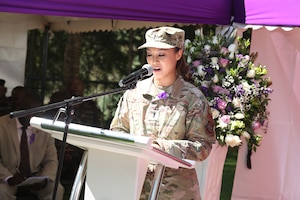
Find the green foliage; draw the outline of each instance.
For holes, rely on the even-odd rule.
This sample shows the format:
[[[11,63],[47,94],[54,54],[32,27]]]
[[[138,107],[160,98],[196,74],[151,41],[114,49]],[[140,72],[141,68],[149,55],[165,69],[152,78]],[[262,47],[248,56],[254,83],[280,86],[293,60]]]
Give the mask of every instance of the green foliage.
[[[33,30],[28,32],[28,45],[26,65],[25,76],[25,83],[26,87],[39,91],[45,90],[45,93],[48,95],[62,87],[63,74],[62,71],[64,64],[64,53],[66,37],[67,36],[65,32],[56,32],[55,34],[50,32],[49,36],[40,30]],[[43,58],[47,57],[48,59],[44,67],[43,62]],[[45,42],[47,38],[48,36],[48,42]],[[45,49],[46,46],[49,46],[49,48]],[[43,83],[45,84],[43,87]]]
[[[112,90],[118,88],[118,81],[124,76],[142,65],[145,61],[143,54],[137,47],[143,43],[146,29],[138,29],[136,30],[104,31],[81,33],[81,55],[78,59],[80,64],[79,69],[79,74],[68,74],[68,76],[74,76],[79,75],[85,81],[85,96],[93,95]],[[65,49],[68,37],[68,33],[64,32],[49,32],[49,36],[40,30],[33,30],[28,32],[28,52],[26,64],[25,85],[27,87],[40,92],[44,99],[44,103],[48,103],[52,93],[65,88],[65,58]],[[114,113],[116,105],[122,94],[115,94],[97,98],[98,104],[101,109],[104,113],[105,125],[106,123],[106,129]],[[43,58],[48,60],[43,64]]]

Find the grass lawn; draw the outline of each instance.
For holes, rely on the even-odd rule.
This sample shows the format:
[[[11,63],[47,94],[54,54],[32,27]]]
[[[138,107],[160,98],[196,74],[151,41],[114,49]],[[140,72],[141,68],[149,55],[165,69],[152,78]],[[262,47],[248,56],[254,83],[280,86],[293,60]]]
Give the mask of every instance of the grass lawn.
[[[221,189],[220,200],[229,200],[231,199],[231,195],[234,177],[236,165],[237,156],[238,152],[238,148],[228,148],[228,151],[224,166],[223,173],[222,184]]]

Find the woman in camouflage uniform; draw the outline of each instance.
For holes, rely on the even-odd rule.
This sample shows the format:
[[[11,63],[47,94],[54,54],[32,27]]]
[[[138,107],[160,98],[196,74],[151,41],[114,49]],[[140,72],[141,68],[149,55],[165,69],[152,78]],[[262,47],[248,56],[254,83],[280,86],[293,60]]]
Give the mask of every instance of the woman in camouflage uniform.
[[[145,36],[147,42],[138,48],[141,49],[146,48],[147,54],[147,61],[153,68],[153,76],[137,83],[136,88],[126,91],[120,100],[114,117],[111,123],[111,130],[117,131],[121,131],[136,135],[143,135],[151,137],[153,141],[153,146],[161,149],[177,157],[187,159],[198,161],[203,161],[209,154],[215,139],[214,123],[208,103],[205,97],[200,90],[189,82],[190,75],[189,70],[183,55],[184,41],[184,31],[180,29],[171,27],[161,27],[148,30]],[[183,169],[185,168],[173,169],[167,168],[164,173],[162,184],[160,188],[159,199],[186,200],[200,200],[200,190],[195,169]],[[148,199],[152,184],[155,171],[149,167],[141,196],[141,199]]]

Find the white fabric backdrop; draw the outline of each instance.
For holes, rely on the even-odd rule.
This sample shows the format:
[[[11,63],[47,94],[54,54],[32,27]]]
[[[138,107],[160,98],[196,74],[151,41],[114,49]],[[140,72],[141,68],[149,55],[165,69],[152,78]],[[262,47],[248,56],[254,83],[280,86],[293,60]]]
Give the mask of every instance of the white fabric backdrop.
[[[263,134],[263,141],[257,152],[252,155],[252,169],[247,169],[245,163],[246,151],[246,147],[240,149],[232,195],[232,200],[296,200],[300,199],[300,160],[299,158],[300,148],[300,85],[298,82],[300,78],[300,28],[295,28],[291,31],[285,31],[280,28],[271,31],[261,28],[252,32],[251,51],[259,53],[256,62],[267,66],[269,75],[273,81],[271,88],[275,89],[271,96],[272,100],[269,105],[270,115],[268,134]]]
[[[24,80],[25,66],[27,46],[27,34],[28,24],[13,23],[1,22],[0,20],[0,75],[0,79],[6,79],[6,84],[5,84],[8,89],[7,96],[10,96],[11,89],[18,85],[24,85]]]

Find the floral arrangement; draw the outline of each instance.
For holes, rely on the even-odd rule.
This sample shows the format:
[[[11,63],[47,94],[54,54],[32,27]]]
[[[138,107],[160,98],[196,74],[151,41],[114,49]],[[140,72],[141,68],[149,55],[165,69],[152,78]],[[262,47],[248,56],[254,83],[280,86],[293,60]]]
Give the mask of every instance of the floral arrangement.
[[[269,87],[271,84],[271,79],[267,77],[267,70],[266,66],[258,65],[254,65],[255,54],[249,55],[247,53],[250,45],[250,41],[243,38],[236,37],[236,30],[233,29],[227,36],[220,34],[204,36],[201,30],[195,30],[195,38],[193,41],[185,40],[185,55],[192,72],[192,79],[195,85],[198,86],[207,98],[212,110],[212,114],[216,124],[216,130],[217,140],[220,145],[226,145],[232,147],[241,146],[242,142],[241,137],[244,137],[247,142],[248,151],[247,160],[247,167],[251,168],[251,158],[252,151],[256,151],[261,142],[262,138],[261,130],[267,132],[267,121],[269,113],[266,108],[270,99],[269,96],[273,90]]]

